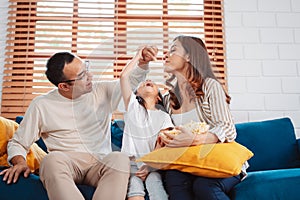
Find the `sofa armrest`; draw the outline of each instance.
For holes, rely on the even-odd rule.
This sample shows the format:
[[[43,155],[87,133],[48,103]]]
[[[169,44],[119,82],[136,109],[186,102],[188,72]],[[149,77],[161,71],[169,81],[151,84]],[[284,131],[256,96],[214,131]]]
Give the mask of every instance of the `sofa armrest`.
[[[299,137],[296,141],[296,143],[299,157],[298,155],[298,157],[299,159],[294,162],[295,166],[300,167],[300,139]]]

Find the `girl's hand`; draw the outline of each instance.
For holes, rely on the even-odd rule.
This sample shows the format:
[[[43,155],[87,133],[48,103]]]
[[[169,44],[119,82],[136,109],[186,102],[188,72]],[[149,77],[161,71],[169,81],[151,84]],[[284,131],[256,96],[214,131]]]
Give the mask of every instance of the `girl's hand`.
[[[141,57],[139,60],[139,66],[147,65],[150,61],[154,61],[158,60],[156,58],[158,52],[158,48],[155,46],[146,46],[142,48]]]
[[[133,56],[133,60],[140,61],[138,60],[143,59],[142,53],[145,47],[146,46],[142,46],[138,48],[136,53],[134,57]]]
[[[157,149],[161,148],[165,146],[165,144],[162,140],[162,137],[164,136],[158,135],[155,147],[155,149]]]
[[[147,165],[143,165],[143,167],[142,165],[140,169],[138,169],[138,170],[135,174],[136,176],[140,178],[141,178],[144,182],[147,177],[149,173],[149,169]]]

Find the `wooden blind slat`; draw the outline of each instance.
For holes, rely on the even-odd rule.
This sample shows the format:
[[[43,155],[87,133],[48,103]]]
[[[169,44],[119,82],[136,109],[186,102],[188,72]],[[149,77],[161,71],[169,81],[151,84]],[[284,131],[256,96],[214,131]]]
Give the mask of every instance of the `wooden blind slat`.
[[[206,45],[211,58],[215,74],[226,88],[225,50],[223,28],[223,0],[175,0],[168,2],[164,0],[155,2],[148,0],[136,2],[132,1],[109,1],[79,0],[81,1],[65,0],[9,0],[9,11],[3,83],[2,96],[1,115],[12,119],[19,115],[23,115],[33,98],[54,88],[44,75],[46,60],[57,51],[71,51],[83,59],[91,60],[91,70],[94,75],[94,80],[109,80],[118,78],[122,69],[132,57],[139,46],[146,44],[154,44],[158,46],[159,50],[157,62],[151,63],[151,71],[148,77],[160,84],[164,84],[163,61],[164,53],[168,50],[168,46],[174,37],[181,34],[190,35],[202,38]],[[122,118],[122,114],[117,112],[113,115]]]
[[[162,16],[160,15],[156,16],[152,16],[146,15],[142,18],[141,19],[141,15],[133,15],[129,16],[125,15],[123,16],[118,16],[121,18],[115,19],[108,18],[88,17],[81,17],[83,18],[77,17],[60,17],[62,18],[48,16],[38,17],[31,17],[30,21],[36,21],[40,20],[47,21],[57,21],[55,20],[64,21],[70,21],[70,20],[86,22],[99,22],[100,19],[103,22],[137,22],[135,21],[142,22],[149,22],[150,20],[153,22],[171,22],[169,21],[179,22],[181,21],[186,22],[186,20],[193,21],[200,21],[210,23],[222,24],[222,18],[215,18],[214,15],[208,15],[208,17],[204,19],[200,16],[199,17],[195,16],[191,17],[192,16],[186,15],[181,16],[175,15]],[[24,17],[20,16],[21,17],[17,17],[13,16],[15,17],[10,17],[7,19],[12,20],[23,20],[24,23]],[[212,19],[210,18],[214,18],[214,20]],[[26,24],[25,22],[24,25]]]
[[[28,82],[21,81],[17,82],[19,81],[12,81],[8,82],[5,82],[3,83],[3,87],[9,88],[13,88],[18,87],[18,88],[27,87],[32,87],[36,86],[43,87],[53,87],[53,85],[47,81],[48,82],[36,82],[26,81]]]

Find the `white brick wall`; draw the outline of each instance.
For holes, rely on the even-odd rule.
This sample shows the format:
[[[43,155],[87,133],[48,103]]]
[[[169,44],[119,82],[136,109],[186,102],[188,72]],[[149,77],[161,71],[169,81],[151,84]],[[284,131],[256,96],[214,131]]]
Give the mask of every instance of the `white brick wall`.
[[[300,20],[300,0],[226,0],[224,4],[225,16],[225,34],[226,42],[229,92],[232,97],[232,102],[231,107],[236,122],[255,121],[270,119],[281,117],[290,117],[294,124],[297,136],[300,137]]]
[[[226,42],[229,92],[232,97],[232,102],[231,107],[236,122],[255,121],[287,116],[291,118],[295,126],[298,137],[300,137],[300,19],[300,0],[226,0],[224,4],[225,16],[225,34]],[[0,0],[0,7],[0,96],[2,89],[2,81],[4,60],[6,29],[8,4],[8,0]]]
[[[2,86],[3,74],[4,58],[5,54],[6,32],[7,23],[8,11],[8,0],[1,0],[0,3],[0,41],[0,104],[1,106],[2,92]],[[1,110],[0,112],[1,114]]]

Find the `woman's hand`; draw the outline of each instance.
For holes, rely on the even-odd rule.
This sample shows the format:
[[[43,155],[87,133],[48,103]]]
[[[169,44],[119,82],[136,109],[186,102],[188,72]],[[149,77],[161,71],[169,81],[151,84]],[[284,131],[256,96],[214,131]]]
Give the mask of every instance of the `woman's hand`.
[[[168,133],[168,131],[164,130],[160,131],[165,135],[163,136],[161,136],[161,142],[165,144],[168,147],[183,147],[192,146],[193,142],[195,138],[195,135],[183,127],[179,126],[176,126],[178,127],[174,127],[181,133],[175,135],[173,134]]]
[[[181,126],[177,126],[176,129],[180,131],[180,133],[176,135],[171,134],[166,131],[162,130],[161,132],[165,135],[160,137],[161,142],[164,144],[168,147],[185,147],[199,145],[204,144],[215,143],[219,142],[218,138],[216,135],[209,132],[204,133],[200,134],[194,134],[189,131],[185,128]]]
[[[149,173],[149,169],[147,165],[143,165],[143,167],[142,165],[140,169],[138,169],[138,170],[135,174],[136,176],[140,178],[141,178],[144,182],[147,177]]]

